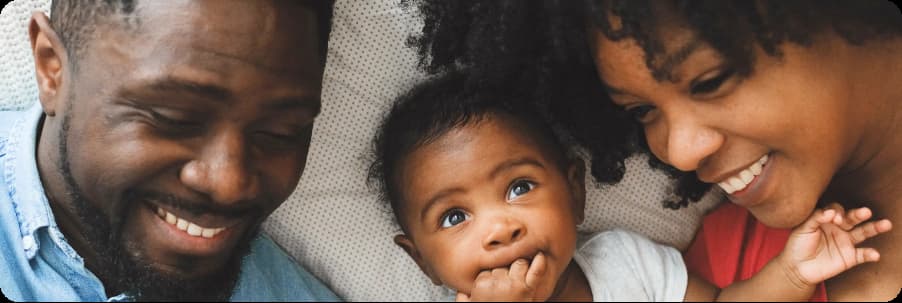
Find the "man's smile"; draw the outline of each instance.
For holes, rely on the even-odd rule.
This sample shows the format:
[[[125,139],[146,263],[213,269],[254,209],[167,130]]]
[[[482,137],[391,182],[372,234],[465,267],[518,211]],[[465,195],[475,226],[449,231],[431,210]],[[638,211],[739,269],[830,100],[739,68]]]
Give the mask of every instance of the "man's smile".
[[[222,260],[227,259],[233,248],[246,234],[247,229],[252,225],[255,217],[250,213],[244,217],[225,216],[220,214],[205,213],[195,214],[148,203],[148,207],[143,207],[139,216],[148,230],[145,236],[150,245],[159,249],[162,254],[157,257],[178,258],[189,256],[202,256]],[[164,263],[170,263],[163,260],[158,260]],[[213,260],[207,260],[213,263],[218,263]],[[206,264],[212,266],[216,264]]]
[[[212,238],[226,229],[226,227],[202,227],[197,224],[178,217],[160,207],[157,207],[157,215],[167,223],[195,237]]]

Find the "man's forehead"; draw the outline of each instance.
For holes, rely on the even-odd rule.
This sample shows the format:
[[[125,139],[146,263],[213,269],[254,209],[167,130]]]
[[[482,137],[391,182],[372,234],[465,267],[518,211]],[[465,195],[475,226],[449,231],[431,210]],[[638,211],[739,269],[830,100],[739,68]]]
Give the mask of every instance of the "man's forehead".
[[[261,1],[217,0],[213,1],[139,1],[135,11],[138,26],[132,31],[133,41],[123,46],[140,57],[150,52],[180,48],[208,54],[225,59],[240,61],[266,69],[279,70],[308,70],[314,65],[320,64],[316,13],[307,6],[295,4],[290,1]]]

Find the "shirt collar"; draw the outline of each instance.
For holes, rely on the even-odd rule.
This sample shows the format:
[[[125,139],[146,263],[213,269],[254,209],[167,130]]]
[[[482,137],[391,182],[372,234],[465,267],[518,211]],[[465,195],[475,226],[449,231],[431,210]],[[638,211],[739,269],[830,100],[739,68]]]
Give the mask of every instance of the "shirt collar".
[[[38,101],[33,106],[23,112],[21,118],[14,122],[7,135],[6,148],[7,152],[4,171],[7,184],[20,229],[20,233],[26,257],[33,258],[39,247],[36,232],[39,228],[50,226],[53,221],[53,215],[39,175],[36,158],[36,148],[40,124],[43,117],[43,109]],[[53,233],[53,238],[58,238],[61,234]]]

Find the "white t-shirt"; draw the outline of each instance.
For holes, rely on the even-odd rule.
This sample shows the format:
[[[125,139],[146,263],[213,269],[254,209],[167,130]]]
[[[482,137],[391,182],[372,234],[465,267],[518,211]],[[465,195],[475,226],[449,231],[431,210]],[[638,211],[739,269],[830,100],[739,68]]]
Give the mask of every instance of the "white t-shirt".
[[[672,247],[658,244],[641,235],[624,230],[616,229],[584,237],[578,240],[574,259],[585,274],[590,286],[594,301],[683,301],[688,281],[686,268],[680,252]]]

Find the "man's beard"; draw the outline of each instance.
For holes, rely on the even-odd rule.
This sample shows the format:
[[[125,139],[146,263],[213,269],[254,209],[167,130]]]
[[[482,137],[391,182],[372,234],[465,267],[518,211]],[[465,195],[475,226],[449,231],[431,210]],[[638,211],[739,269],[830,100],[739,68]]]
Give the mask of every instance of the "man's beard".
[[[69,127],[70,111],[64,115],[61,129],[59,150],[61,158],[60,171],[65,180],[65,185],[76,216],[80,219],[81,233],[88,243],[89,247],[95,251],[98,258],[94,268],[89,269],[100,278],[108,292],[124,293],[134,297],[139,301],[198,301],[202,300],[225,301],[230,298],[234,288],[240,271],[242,258],[249,252],[249,243],[257,229],[250,230],[239,242],[234,249],[231,256],[219,271],[200,277],[184,278],[166,274],[155,269],[143,253],[131,254],[122,235],[123,221],[119,220],[113,223],[97,206],[86,199],[82,191],[76,183],[71,171],[67,144]],[[131,203],[139,203],[140,195],[128,191],[123,198]],[[138,247],[130,247],[135,251]]]

